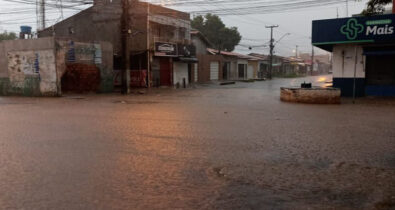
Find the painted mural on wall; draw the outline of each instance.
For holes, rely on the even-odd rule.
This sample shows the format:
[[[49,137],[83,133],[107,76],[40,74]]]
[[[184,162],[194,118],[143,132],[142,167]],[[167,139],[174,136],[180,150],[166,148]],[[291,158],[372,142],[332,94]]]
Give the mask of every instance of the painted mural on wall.
[[[50,92],[56,92],[56,75],[55,58],[53,50],[39,50],[37,51],[15,51],[7,53],[8,59],[8,70],[10,82],[11,86],[15,89],[37,88],[41,93]]]

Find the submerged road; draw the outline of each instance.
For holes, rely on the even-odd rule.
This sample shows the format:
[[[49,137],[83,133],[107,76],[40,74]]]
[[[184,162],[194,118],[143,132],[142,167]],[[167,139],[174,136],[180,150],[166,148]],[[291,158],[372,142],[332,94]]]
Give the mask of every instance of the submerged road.
[[[251,83],[239,83],[227,86],[202,85],[195,89],[179,90],[152,89],[145,95],[134,94],[129,96],[114,95],[90,95],[55,98],[36,98],[0,97],[0,209],[391,209],[395,208],[395,99],[359,99],[355,105],[345,98],[342,105],[309,105],[284,103],[279,101],[279,86],[298,85],[304,81],[321,85],[330,80],[329,76],[290,79],[280,79]]]

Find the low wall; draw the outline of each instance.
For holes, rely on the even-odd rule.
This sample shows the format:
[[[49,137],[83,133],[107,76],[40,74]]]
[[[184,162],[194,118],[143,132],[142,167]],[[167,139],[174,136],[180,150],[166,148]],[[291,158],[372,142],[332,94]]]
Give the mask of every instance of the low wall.
[[[0,69],[0,95],[13,95],[36,96],[53,96],[58,95],[57,86],[57,79],[55,74],[56,68],[55,61],[54,42],[54,38],[45,38],[41,39],[13,40],[0,42],[0,56]]]
[[[282,101],[289,102],[299,103],[320,104],[340,104],[341,100],[340,98],[341,94],[341,93],[340,89],[334,88],[320,88],[316,87],[310,88],[283,88],[285,87],[281,88],[281,95],[280,97]]]
[[[85,83],[76,83],[76,85],[89,84],[87,89],[91,90],[92,87],[96,87],[95,92],[113,92],[113,49],[111,44],[103,42],[97,43],[85,43],[54,39],[55,38],[26,39],[5,41],[0,41],[0,95],[46,96],[60,96],[62,93],[61,88],[62,84],[61,80],[66,71],[68,64],[81,64],[78,70],[83,71],[84,67],[88,66],[87,70],[89,75],[92,65],[98,69],[99,76],[94,77],[99,80],[99,85],[93,84],[90,77],[88,76]],[[87,75],[81,71],[79,75]]]
[[[58,78],[60,82],[66,71],[67,66],[79,64],[78,71],[83,71],[85,65],[87,72],[90,72],[92,65],[97,67],[99,71],[100,75],[99,79],[100,83],[94,91],[91,84],[87,88],[80,87],[80,90],[84,90],[84,89],[96,92],[105,93],[112,92],[114,87],[113,70],[113,49],[111,44],[106,42],[92,43],[86,43],[65,39],[57,39],[57,64]],[[86,81],[85,84],[91,83],[92,82]],[[69,80],[74,82],[78,80],[76,80]]]

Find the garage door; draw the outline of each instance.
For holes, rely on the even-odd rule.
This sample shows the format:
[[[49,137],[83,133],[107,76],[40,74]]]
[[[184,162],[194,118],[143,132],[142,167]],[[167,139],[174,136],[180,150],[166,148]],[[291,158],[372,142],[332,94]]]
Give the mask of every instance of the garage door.
[[[210,80],[218,80],[219,78],[218,79],[219,75],[219,62],[210,62]]]

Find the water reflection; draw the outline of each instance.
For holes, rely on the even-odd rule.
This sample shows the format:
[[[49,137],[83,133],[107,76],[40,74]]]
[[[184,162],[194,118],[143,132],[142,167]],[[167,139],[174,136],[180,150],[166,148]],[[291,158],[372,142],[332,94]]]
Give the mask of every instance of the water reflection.
[[[205,173],[201,173],[201,167],[196,159],[199,155],[192,149],[186,150],[185,146],[188,142],[189,138],[186,136],[191,128],[188,124],[189,114],[181,109],[177,109],[170,106],[166,106],[162,105],[153,105],[149,107],[139,106],[140,111],[131,115],[127,114],[126,110],[118,112],[117,118],[128,119],[127,122],[118,129],[120,137],[124,139],[122,143],[124,148],[131,152],[122,153],[118,156],[112,179],[117,180],[113,187],[113,191],[118,192],[120,196],[136,201],[131,207],[136,208],[185,208],[196,205],[206,193],[200,191],[203,184],[208,182],[205,177]]]

